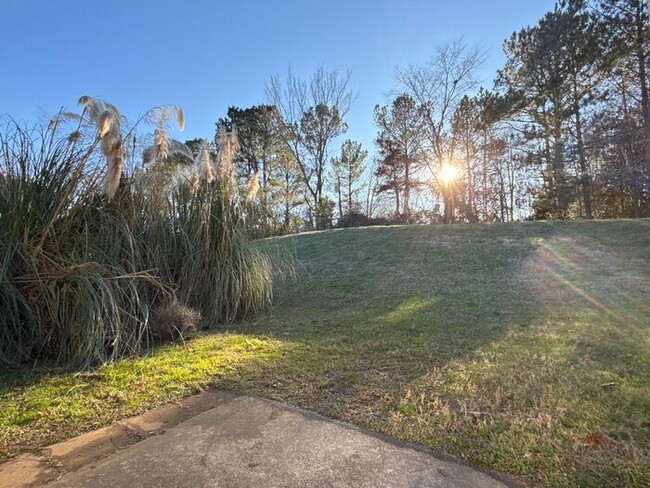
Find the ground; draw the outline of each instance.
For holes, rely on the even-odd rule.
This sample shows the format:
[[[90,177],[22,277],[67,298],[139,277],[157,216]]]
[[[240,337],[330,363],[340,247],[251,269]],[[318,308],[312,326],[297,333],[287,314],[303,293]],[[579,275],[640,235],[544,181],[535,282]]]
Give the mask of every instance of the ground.
[[[633,221],[536,223],[479,225],[382,227],[331,231],[263,241],[267,249],[288,248],[296,255],[296,277],[277,284],[274,306],[265,316],[206,333],[185,343],[161,347],[148,357],[127,360],[84,373],[60,373],[42,368],[0,373],[0,449],[5,458],[212,386],[279,400],[463,458],[484,467],[510,473],[526,484],[549,486],[647,486],[650,482],[650,299],[650,220]]]

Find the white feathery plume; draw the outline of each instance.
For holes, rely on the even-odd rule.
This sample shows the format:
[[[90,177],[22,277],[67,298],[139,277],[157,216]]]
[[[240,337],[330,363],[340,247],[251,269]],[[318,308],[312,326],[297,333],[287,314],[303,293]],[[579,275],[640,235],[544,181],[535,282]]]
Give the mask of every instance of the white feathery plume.
[[[187,183],[190,190],[195,191],[197,190],[199,183],[200,179],[200,175],[195,171],[191,171],[187,180]]]
[[[167,147],[166,151],[167,157],[176,155],[184,157],[190,161],[194,160],[191,150],[182,142],[172,139],[168,139]],[[157,160],[156,157],[156,145],[151,145],[143,150],[143,165],[147,165]]]
[[[82,96],[78,99],[78,103],[84,107],[85,108],[89,106],[93,101],[94,100],[93,97],[87,96]]]
[[[175,105],[162,105],[153,108],[146,113],[142,118],[145,123],[157,126],[157,127],[162,128],[166,126],[168,121],[173,118],[178,126],[180,131],[184,131],[185,119],[184,114],[181,108]]]
[[[101,139],[110,131],[113,124],[114,116],[112,112],[107,110],[101,114],[97,123],[98,131],[98,137]]]
[[[124,164],[124,150],[121,137],[118,132],[116,137],[113,132],[109,132],[102,141],[102,151],[107,155],[108,169],[105,182],[105,192],[109,201],[114,197],[118,189]]]
[[[185,157],[191,161],[193,160],[193,156],[192,152],[189,147],[185,144],[179,141],[174,139],[170,139],[170,142],[168,150],[170,156],[176,155]]]
[[[255,171],[251,176],[247,182],[246,195],[246,201],[251,202],[256,196],[259,190],[260,185],[259,182],[259,171]]]
[[[72,143],[76,142],[81,139],[82,135],[81,131],[77,130],[75,130],[69,134],[67,138],[68,142]]]
[[[197,155],[195,160],[195,164],[197,168],[199,174],[202,180],[211,183],[215,179],[213,165],[210,154],[208,140],[203,140],[201,144]]]
[[[169,152],[170,140],[165,131],[160,127],[154,130],[154,155],[155,163],[158,164],[160,163],[169,156]]]
[[[219,148],[217,160],[217,178],[226,185],[229,197],[232,201],[236,197],[237,191],[235,176],[235,169],[234,158],[239,148],[237,135],[235,131],[227,132],[222,125],[218,131],[217,140]]]
[[[179,107],[175,107],[177,122],[179,129],[182,132],[184,130],[185,124],[185,119],[183,110]]]
[[[90,122],[96,125],[102,114],[106,110],[104,102],[98,99],[88,96],[83,96],[79,99],[78,103],[84,107],[84,112],[86,112]],[[119,113],[113,115],[116,115],[119,117]]]
[[[97,137],[101,142],[100,146],[102,154],[107,158],[107,171],[104,186],[104,190],[109,201],[114,197],[118,189],[124,164],[124,148],[120,129],[121,115],[115,106],[89,96],[81,96],[79,102],[84,108],[82,116],[86,115],[89,121],[94,124],[97,130]]]
[[[168,126],[168,121],[173,118],[181,131],[184,129],[185,121],[184,113],[181,108],[175,105],[162,105],[153,108],[146,113],[141,119],[144,123],[155,125],[153,146],[146,149],[143,153],[143,164],[149,164],[150,162],[161,163],[169,156],[178,154],[186,157],[190,160],[193,160],[193,156],[188,148],[183,144],[170,138],[167,133]]]
[[[111,112],[115,117],[120,118],[121,118],[121,115],[119,111],[116,106],[108,102],[104,102],[105,109]]]

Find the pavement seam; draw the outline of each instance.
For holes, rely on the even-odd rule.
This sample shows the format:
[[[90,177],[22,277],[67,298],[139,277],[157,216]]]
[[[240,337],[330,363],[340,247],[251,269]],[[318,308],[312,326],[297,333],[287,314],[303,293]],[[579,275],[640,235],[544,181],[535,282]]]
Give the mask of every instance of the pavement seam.
[[[116,423],[125,433],[134,435],[134,436],[138,437],[138,440],[130,445],[134,445],[144,440],[152,435],[155,435],[155,432],[148,433],[135,428],[125,423],[127,419],[122,419]],[[112,438],[110,442],[114,442]]]

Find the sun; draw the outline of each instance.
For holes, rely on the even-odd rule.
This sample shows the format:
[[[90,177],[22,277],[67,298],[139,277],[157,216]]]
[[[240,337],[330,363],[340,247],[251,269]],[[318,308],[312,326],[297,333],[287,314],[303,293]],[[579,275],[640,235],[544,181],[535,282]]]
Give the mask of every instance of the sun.
[[[438,176],[444,184],[448,184],[455,180],[457,175],[457,171],[455,167],[451,165],[447,164],[443,164],[439,172]]]

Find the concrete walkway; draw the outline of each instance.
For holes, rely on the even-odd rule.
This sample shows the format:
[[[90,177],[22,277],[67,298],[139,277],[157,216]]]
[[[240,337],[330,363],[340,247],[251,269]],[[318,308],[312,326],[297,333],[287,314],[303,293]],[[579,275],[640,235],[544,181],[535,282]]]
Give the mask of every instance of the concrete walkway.
[[[232,396],[220,402],[217,406],[156,435],[116,452],[100,461],[90,463],[50,484],[47,488],[116,487],[144,488],[163,487],[374,487],[461,487],[492,488],[512,486],[468,465],[417,446],[409,445],[304,411],[257,398]],[[139,426],[147,430],[146,422]],[[149,428],[157,427],[149,422]]]

